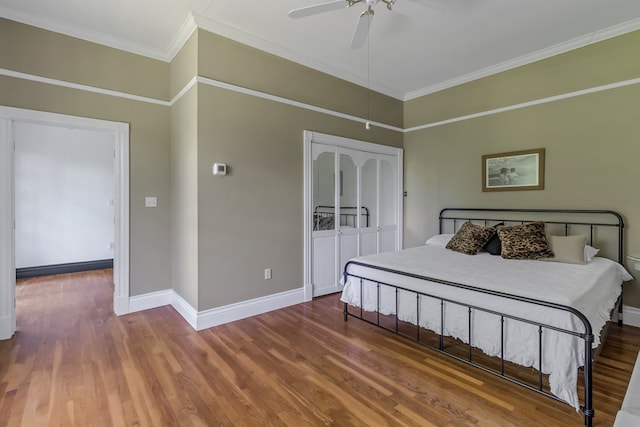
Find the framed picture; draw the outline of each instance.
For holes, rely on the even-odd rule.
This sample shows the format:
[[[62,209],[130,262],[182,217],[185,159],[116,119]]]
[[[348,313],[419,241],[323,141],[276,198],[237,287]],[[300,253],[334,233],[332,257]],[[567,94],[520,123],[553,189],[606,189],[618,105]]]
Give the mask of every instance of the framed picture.
[[[482,156],[482,165],[483,181],[482,188],[483,192],[494,191],[535,190],[540,190],[544,189],[544,168],[545,148],[540,149],[536,149],[502,153],[486,155]]]

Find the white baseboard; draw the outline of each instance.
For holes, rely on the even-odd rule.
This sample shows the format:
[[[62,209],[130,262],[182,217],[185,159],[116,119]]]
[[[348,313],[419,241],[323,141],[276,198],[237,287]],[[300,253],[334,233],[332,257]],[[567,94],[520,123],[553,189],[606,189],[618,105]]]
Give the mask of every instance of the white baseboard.
[[[304,301],[307,302],[312,301],[313,297],[313,285],[309,283],[304,285],[303,288]]]
[[[122,297],[124,296],[116,297],[114,294],[114,313],[117,315],[122,315],[130,313],[130,303],[132,298],[126,296]],[[135,298],[137,297],[132,297]]]
[[[182,316],[193,329],[198,330],[197,325],[198,311],[194,308],[184,299],[180,295],[173,291],[171,302],[172,307]]]
[[[206,310],[198,313],[196,330],[200,330],[227,323],[264,313],[282,308],[304,302],[304,288],[301,288],[293,290],[258,298],[217,308]]]
[[[313,287],[313,297],[315,297],[322,296],[339,292],[342,292],[344,286],[340,285],[330,285],[332,286],[321,287],[323,288],[317,287]]]
[[[305,288],[300,288],[293,290],[271,295],[199,312],[173,290],[167,290],[131,297],[129,301],[129,313],[170,305],[196,330],[200,330],[242,319],[297,304],[305,301]]]
[[[10,316],[7,316],[0,318],[0,340],[5,340],[10,339],[13,335],[15,331],[15,327],[14,318]]]
[[[623,305],[623,324],[636,327],[640,327],[640,308]]]
[[[151,309],[171,304],[173,296],[175,292],[170,289],[169,290],[159,291],[132,297],[129,298],[128,306],[129,310],[126,312],[131,313]]]

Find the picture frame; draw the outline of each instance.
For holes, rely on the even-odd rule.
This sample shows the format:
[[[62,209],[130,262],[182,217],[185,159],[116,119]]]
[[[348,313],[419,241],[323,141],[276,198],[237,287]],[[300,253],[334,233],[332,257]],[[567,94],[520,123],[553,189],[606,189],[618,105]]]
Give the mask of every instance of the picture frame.
[[[482,155],[482,192],[503,191],[544,190],[544,172],[545,148],[534,149],[493,154]]]

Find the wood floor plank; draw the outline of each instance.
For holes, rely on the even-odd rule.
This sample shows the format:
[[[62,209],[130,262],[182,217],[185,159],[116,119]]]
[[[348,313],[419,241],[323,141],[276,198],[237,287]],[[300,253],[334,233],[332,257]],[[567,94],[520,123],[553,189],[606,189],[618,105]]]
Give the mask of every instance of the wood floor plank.
[[[20,280],[17,286],[18,331],[12,339],[0,342],[0,426],[213,426],[532,426],[581,426],[584,418],[572,408],[448,358],[356,319],[343,320],[341,304],[336,294],[196,333],[170,306],[118,317],[112,314],[112,270],[98,271]],[[640,344],[640,328],[613,325],[594,368],[595,427],[610,427],[622,400]]]

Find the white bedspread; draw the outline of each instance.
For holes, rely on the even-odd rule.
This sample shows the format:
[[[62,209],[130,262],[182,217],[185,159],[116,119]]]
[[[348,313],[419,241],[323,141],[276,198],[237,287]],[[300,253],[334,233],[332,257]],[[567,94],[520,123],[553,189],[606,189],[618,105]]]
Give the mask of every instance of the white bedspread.
[[[443,247],[428,245],[396,252],[359,257],[357,261],[438,279],[573,307],[585,315],[592,327],[595,348],[600,342],[600,332],[607,321],[621,290],[621,282],[633,279],[621,265],[608,259],[596,257],[586,265],[579,265],[531,260],[508,260],[485,253],[472,256],[448,250]],[[412,278],[355,265],[350,265],[349,273],[435,296],[442,297],[573,331],[584,332],[582,322],[571,313]],[[551,330],[545,329],[543,333],[542,372],[549,375],[551,392],[577,409],[579,405],[577,390],[577,371],[584,361],[584,340]],[[505,319],[505,359],[520,365],[538,368],[538,326]],[[472,316],[472,345],[491,356],[501,356],[500,317],[475,310]],[[445,302],[444,334],[468,342],[468,308]],[[422,297],[419,310],[420,325],[439,333],[441,328],[440,300]],[[399,296],[398,319],[414,323],[418,317],[415,293],[401,292]],[[360,306],[360,280],[349,277],[344,287],[341,300],[353,306]],[[396,314],[395,291],[391,287],[381,286],[379,311],[384,315]],[[376,284],[365,280],[363,307],[365,311],[376,311],[378,307]]]

